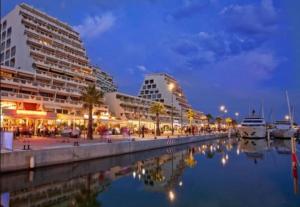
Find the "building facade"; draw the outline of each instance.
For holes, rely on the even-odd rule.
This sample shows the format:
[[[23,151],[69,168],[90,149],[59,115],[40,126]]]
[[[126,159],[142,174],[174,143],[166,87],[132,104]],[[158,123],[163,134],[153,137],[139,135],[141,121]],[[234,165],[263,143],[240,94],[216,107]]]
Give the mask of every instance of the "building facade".
[[[94,66],[92,66],[93,70],[93,74],[95,78],[96,76],[96,86],[101,89],[104,93],[114,92],[117,91],[117,86],[113,80],[113,77],[109,74],[98,67]]]
[[[150,108],[154,101],[147,99],[118,92],[113,92],[105,94],[104,99],[104,103],[107,105],[111,115],[114,119],[126,123],[130,123],[132,127],[136,129],[140,129],[143,124],[146,128],[153,129],[155,128],[155,114],[150,113]],[[166,114],[161,114],[160,117],[161,127],[170,128],[171,124],[171,114],[172,108],[170,105],[164,104],[166,110]],[[179,124],[180,116],[180,111],[174,109],[174,122],[175,127],[180,127],[180,122]]]
[[[184,93],[182,88],[177,80],[171,76],[167,74],[163,73],[155,73],[146,75],[143,82],[139,92],[139,97],[155,101],[161,102],[170,106],[173,106],[175,110],[180,111],[183,125],[189,122],[188,118],[186,114],[189,109],[191,109],[195,112],[195,114],[193,122],[196,124],[204,123],[206,118],[204,114],[197,110],[191,108],[193,107],[189,104],[187,99]]]
[[[49,124],[53,124],[54,120],[59,122],[67,120],[70,125],[70,120],[81,119],[83,122],[84,112],[82,103],[80,100],[81,92],[88,84],[96,84],[97,79],[94,75],[78,32],[68,25],[26,4],[20,4],[4,17],[1,20],[1,115],[2,125],[9,126],[21,124],[37,125],[43,122]],[[95,108],[95,113],[101,115],[101,113],[107,114],[107,106],[100,106]],[[27,123],[32,120],[34,123]]]

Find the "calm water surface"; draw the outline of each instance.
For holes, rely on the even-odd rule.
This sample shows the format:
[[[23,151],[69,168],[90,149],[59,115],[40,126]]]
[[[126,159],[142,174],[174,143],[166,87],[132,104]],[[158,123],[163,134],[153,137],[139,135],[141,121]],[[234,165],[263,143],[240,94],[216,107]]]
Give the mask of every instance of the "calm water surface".
[[[3,206],[81,206],[128,207],[179,206],[190,207],[194,206],[223,207],[252,207],[256,206],[289,207],[300,207],[300,196],[298,192],[299,185],[296,174],[291,167],[290,140],[273,140],[268,143],[265,139],[257,140],[235,139],[224,139],[139,153],[73,164],[40,169],[30,172],[26,171],[1,175],[1,200]],[[300,149],[300,145],[298,143],[296,148]]]

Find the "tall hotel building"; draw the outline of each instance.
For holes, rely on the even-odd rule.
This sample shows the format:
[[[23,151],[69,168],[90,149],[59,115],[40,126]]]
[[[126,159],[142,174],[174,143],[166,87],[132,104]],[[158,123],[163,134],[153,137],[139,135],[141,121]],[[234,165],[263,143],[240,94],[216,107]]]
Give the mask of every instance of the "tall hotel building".
[[[169,75],[164,73],[155,73],[153,74],[149,74],[145,76],[144,80],[139,93],[139,97],[152,100],[153,101],[158,101],[170,106],[173,106],[175,111],[180,111],[181,115],[181,120],[185,125],[188,121],[188,117],[187,119],[186,112],[190,109],[192,109],[192,107],[188,102],[186,97],[180,85],[176,79]],[[206,119],[205,115],[201,112],[193,109],[195,113],[194,119],[195,123],[201,123]],[[175,117],[175,121],[179,117]],[[172,88],[169,87],[172,86]]]
[[[20,4],[14,8],[11,12],[1,19],[1,123],[2,127],[8,127],[17,124],[39,124],[43,122],[47,122],[51,124],[68,120],[70,125],[70,120],[82,120],[84,116],[80,99],[82,89],[89,84],[96,84],[97,78],[94,73],[97,72],[90,66],[85,49],[78,33],[68,25],[52,17],[25,4]],[[107,107],[102,105],[96,108],[95,114],[107,118]],[[99,89],[102,85],[98,85]]]

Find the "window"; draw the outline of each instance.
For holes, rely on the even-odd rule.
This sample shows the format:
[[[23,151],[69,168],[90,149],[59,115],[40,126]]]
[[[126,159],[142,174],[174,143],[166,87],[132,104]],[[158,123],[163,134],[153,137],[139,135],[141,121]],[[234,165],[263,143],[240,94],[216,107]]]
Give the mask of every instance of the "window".
[[[4,53],[1,53],[0,57],[1,55],[1,62],[5,61],[4,60]]]
[[[157,94],[157,98],[161,98],[161,94]]]
[[[153,83],[152,88],[156,88],[156,84],[154,84]]]
[[[2,32],[2,39],[3,41],[6,37],[6,31]]]
[[[7,25],[6,19],[3,23],[2,29],[5,30]]]
[[[154,95],[153,93],[152,98],[155,99],[156,97],[155,93]]]
[[[14,67],[15,65],[15,58],[12,58],[10,61],[10,67]]]
[[[6,48],[9,48],[11,43],[11,39],[8,39],[6,42]]]
[[[7,50],[6,53],[5,57],[7,60],[10,56],[10,50]]]
[[[10,26],[7,31],[7,35],[8,37],[12,34],[11,33],[12,30]]]
[[[147,80],[145,80],[145,84],[148,84],[150,82]]]
[[[3,51],[5,47],[5,42],[2,42],[1,45],[1,51]]]
[[[15,56],[16,50],[16,46],[13,46],[11,49],[11,55],[12,57]]]
[[[5,66],[9,66],[9,61],[6,61],[5,64]]]
[[[150,83],[154,83],[154,80],[150,80]]]

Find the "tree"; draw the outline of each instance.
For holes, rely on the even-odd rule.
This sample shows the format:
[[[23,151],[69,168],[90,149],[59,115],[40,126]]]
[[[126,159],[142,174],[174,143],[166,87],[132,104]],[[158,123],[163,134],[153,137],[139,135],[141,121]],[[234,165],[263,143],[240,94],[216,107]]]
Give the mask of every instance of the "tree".
[[[228,126],[232,124],[232,119],[229,117],[225,119],[225,121]]]
[[[187,113],[187,117],[189,121],[190,126],[192,126],[192,122],[195,116],[195,112],[191,109],[188,109]]]
[[[97,105],[101,104],[101,100],[103,96],[103,94],[101,91],[97,90],[95,85],[88,85],[82,92],[81,97],[84,104],[83,107],[87,109],[88,109],[88,129],[87,138],[89,139],[93,139],[93,108],[96,104]]]
[[[162,103],[158,102],[155,102],[151,104],[150,109],[150,113],[151,113],[155,114],[156,118],[156,136],[160,136],[160,120],[159,118],[160,114],[164,114],[166,110],[165,111],[165,107]]]
[[[210,114],[206,114],[207,121],[210,122],[213,118],[214,117]]]
[[[222,118],[220,117],[216,117],[215,121],[216,121],[218,128],[219,131],[220,127],[220,126],[222,122]]]

